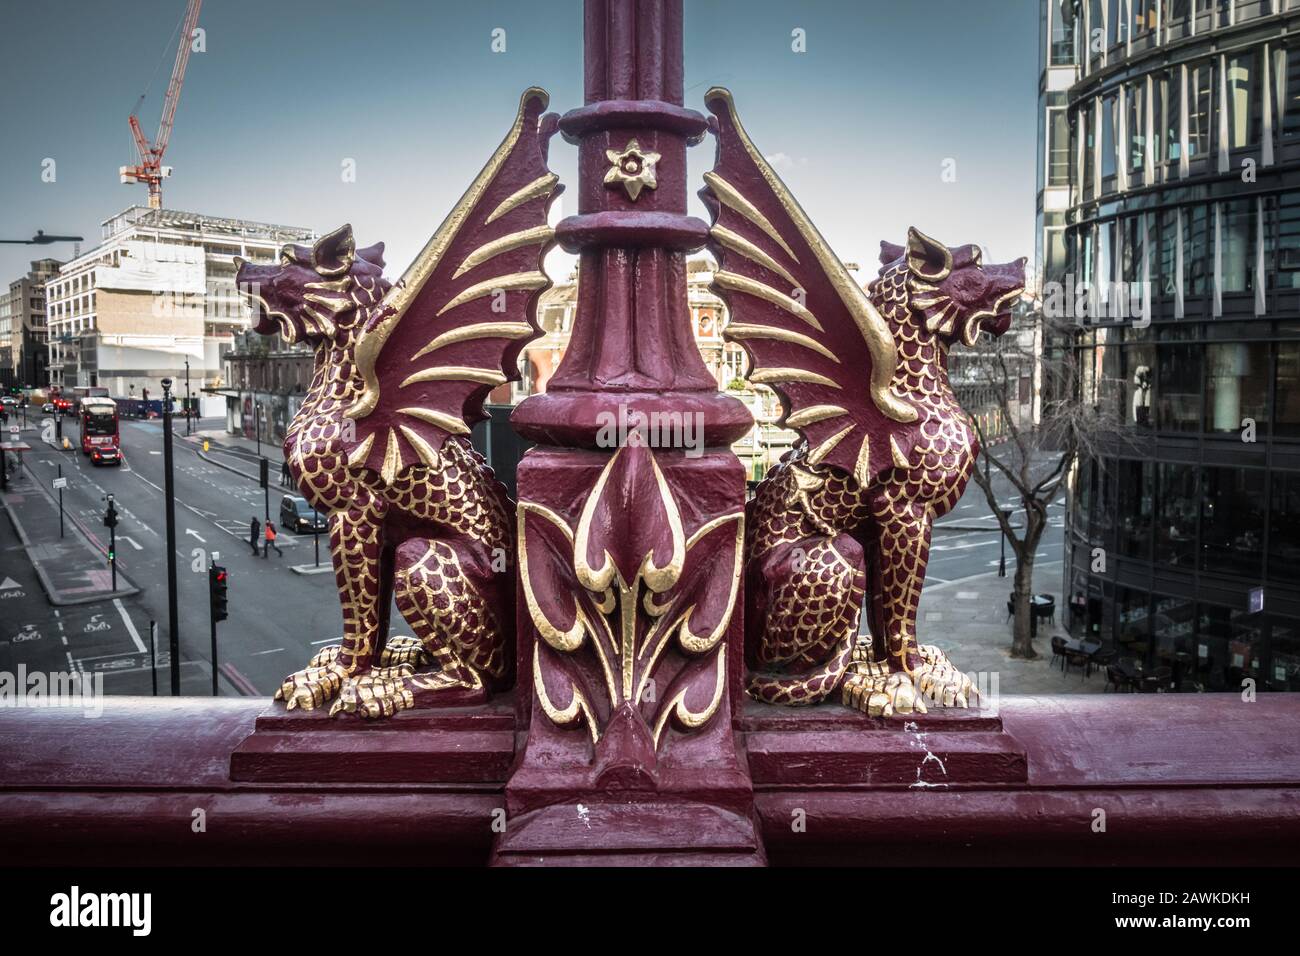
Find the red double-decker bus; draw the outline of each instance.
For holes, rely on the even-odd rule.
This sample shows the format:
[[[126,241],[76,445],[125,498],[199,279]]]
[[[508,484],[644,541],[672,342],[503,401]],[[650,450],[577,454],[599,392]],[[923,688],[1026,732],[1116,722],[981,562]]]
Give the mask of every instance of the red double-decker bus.
[[[83,397],[79,403],[79,418],[81,429],[81,451],[91,459],[92,464],[121,464],[119,429],[119,417],[116,403],[111,399],[104,397]]]

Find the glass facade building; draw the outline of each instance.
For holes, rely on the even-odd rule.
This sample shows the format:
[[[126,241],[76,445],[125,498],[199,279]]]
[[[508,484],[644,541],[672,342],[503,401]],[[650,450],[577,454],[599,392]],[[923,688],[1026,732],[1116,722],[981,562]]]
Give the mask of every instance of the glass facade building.
[[[1186,690],[1235,690],[1251,677],[1259,689],[1300,690],[1300,0],[1045,0],[1041,12],[1037,253],[1044,306],[1074,317],[1073,334],[1050,343],[1079,362],[1078,399],[1097,407],[1107,425],[1094,454],[1079,462],[1070,484],[1063,586],[1070,597],[1070,626],[1152,666],[1171,664]]]

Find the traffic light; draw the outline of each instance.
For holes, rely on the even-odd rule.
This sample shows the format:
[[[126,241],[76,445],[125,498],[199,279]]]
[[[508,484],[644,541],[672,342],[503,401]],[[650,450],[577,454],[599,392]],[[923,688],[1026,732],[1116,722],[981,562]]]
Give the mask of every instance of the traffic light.
[[[265,457],[261,457],[259,464],[259,475],[260,487],[265,489],[269,487],[269,460]]]
[[[110,529],[115,528],[118,522],[118,514],[115,507],[114,501],[110,497],[103,520],[104,525]]]
[[[213,623],[223,621],[228,618],[227,595],[228,579],[227,569],[220,566],[214,565],[209,568],[209,590],[211,615]]]

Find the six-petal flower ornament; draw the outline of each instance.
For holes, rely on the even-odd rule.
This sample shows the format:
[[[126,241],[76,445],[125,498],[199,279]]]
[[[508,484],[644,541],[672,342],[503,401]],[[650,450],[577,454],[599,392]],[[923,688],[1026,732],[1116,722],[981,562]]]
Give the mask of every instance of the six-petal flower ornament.
[[[605,185],[622,185],[631,201],[636,201],[643,187],[655,189],[657,185],[655,166],[661,157],[659,153],[642,149],[636,139],[632,139],[622,151],[610,149],[606,151],[611,167],[607,172],[604,181]]]

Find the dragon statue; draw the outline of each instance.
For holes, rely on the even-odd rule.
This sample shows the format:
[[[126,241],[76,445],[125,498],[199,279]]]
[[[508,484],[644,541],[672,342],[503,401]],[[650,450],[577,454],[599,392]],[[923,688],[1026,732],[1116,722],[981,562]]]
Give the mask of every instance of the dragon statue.
[[[315,355],[314,374],[304,403],[290,425],[283,448],[293,477],[304,498],[328,517],[332,561],[341,597],[344,632],[340,644],[325,647],[302,669],[287,676],[275,696],[292,708],[314,709],[333,701],[330,712],[383,718],[406,708],[475,703],[509,679],[513,658],[514,506],[468,439],[471,424],[484,418],[482,406],[490,390],[516,377],[520,351],[537,334],[536,299],[549,284],[539,265],[554,236],[546,218],[558,178],[547,169],[547,146],[557,124],[543,91],[531,88],[523,96],[513,126],[487,164],[400,280],[393,285],[383,278],[382,244],[357,250],[350,225],[324,236],[312,246],[288,245],[275,264],[238,263],[237,285],[256,310],[256,331],[311,345]],[[389,607],[394,602],[416,636],[388,639]]]
[[[865,291],[858,286],[741,127],[729,92],[714,88],[706,97],[718,139],[717,160],[701,195],[712,212],[711,247],[720,264],[713,287],[728,303],[732,319],[723,335],[744,346],[751,360],[750,381],[773,386],[785,407],[783,422],[803,439],[761,482],[746,512],[746,631],[747,691],[760,702],[788,705],[816,704],[839,690],[842,702],[875,716],[926,711],[925,699],[964,708],[978,695],[974,684],[934,646],[918,644],[916,625],[933,521],[951,509],[964,491],[979,450],[974,428],[955,398],[947,374],[947,352],[955,342],[972,346],[982,330],[1001,336],[1011,324],[1011,308],[1024,290],[1024,261],[986,266],[976,246],[947,247],[912,228],[905,246],[881,243],[881,272]],[[871,639],[859,638],[859,619],[868,593]]]

